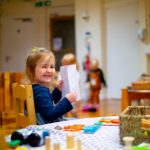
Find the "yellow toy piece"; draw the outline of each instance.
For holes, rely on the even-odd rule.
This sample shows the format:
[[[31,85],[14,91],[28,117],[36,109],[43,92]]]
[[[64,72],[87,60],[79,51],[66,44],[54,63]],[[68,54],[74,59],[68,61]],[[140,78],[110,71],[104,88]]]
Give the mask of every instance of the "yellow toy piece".
[[[18,147],[14,150],[28,150],[28,148],[24,147]]]

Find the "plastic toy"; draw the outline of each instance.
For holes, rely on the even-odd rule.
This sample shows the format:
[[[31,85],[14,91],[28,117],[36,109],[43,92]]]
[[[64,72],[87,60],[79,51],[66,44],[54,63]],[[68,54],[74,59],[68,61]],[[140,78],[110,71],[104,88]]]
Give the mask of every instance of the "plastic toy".
[[[28,148],[24,147],[18,147],[14,150],[30,150]]]
[[[104,123],[99,121],[94,124],[95,125],[102,125]]]
[[[85,125],[79,124],[76,124],[72,125],[64,126],[64,130],[67,131],[78,131],[82,130]]]
[[[144,147],[135,146],[130,149],[132,150],[150,150],[150,148]]]
[[[95,133],[101,126],[96,125],[92,125],[90,126],[86,126],[83,128],[83,132],[86,133]]]
[[[113,119],[112,118],[111,123],[120,124],[120,120],[118,119]]]
[[[14,148],[21,144],[21,141],[19,140],[12,140],[14,141],[9,141],[8,144],[9,147]]]
[[[118,119],[112,119],[106,118],[102,118],[102,119],[95,123],[95,125],[119,125],[120,124],[120,120]]]

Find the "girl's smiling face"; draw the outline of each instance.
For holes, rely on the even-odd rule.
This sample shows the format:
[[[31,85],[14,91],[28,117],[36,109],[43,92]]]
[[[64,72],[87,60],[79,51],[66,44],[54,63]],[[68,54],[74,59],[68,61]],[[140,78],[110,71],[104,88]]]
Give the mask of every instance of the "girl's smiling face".
[[[53,58],[49,58],[49,56],[45,56],[38,60],[34,71],[34,82],[32,83],[36,84],[40,84],[45,86],[49,83],[51,82],[54,77],[55,73],[55,59]]]

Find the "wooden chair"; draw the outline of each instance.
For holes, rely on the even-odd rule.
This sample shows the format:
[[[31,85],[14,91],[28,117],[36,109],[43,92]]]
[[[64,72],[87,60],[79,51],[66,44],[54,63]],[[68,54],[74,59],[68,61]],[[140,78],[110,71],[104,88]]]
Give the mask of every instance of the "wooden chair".
[[[16,83],[13,83],[13,88],[12,86],[13,91],[13,95],[14,105],[16,106],[14,106],[16,114],[16,122],[17,128],[24,128],[28,126],[29,125],[36,125],[36,118],[34,102],[33,94],[32,89],[32,85],[20,85]]]
[[[3,150],[8,150],[8,148],[5,140],[5,136],[6,136],[2,130],[0,130],[0,149]]]

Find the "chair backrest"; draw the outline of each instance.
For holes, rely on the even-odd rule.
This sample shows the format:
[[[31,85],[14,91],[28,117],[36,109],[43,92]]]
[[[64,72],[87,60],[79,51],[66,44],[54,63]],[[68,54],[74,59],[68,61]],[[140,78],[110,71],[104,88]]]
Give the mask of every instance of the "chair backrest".
[[[16,83],[13,83],[13,88],[12,86],[13,91],[13,95],[14,105],[16,106],[14,106],[16,114],[16,122],[17,128],[24,128],[28,126],[29,125],[36,125],[36,118],[34,102],[33,94],[32,85],[20,85]]]
[[[0,130],[0,150],[8,150],[8,148],[5,140],[5,136],[6,136],[2,130]]]

